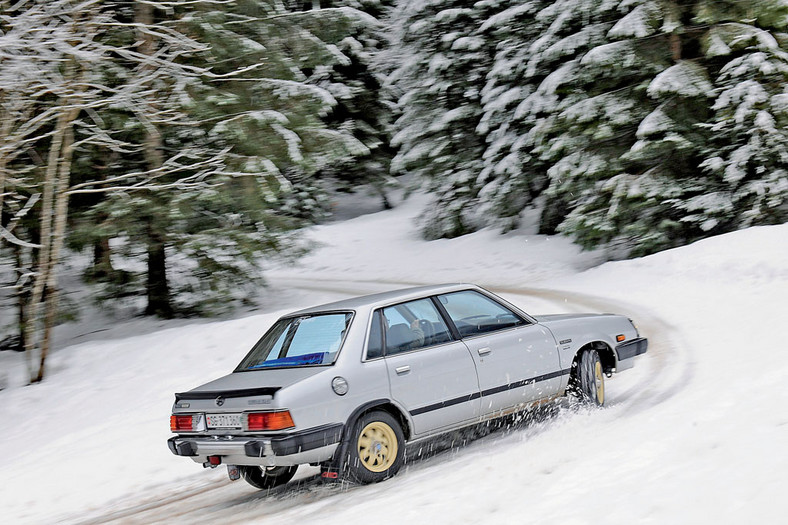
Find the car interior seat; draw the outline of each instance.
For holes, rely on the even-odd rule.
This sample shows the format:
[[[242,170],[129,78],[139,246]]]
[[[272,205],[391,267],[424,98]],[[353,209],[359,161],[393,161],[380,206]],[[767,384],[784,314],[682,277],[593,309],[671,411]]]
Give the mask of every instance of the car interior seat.
[[[434,344],[435,334],[435,329],[432,323],[425,319],[419,319],[418,321],[420,329],[421,329],[424,335],[424,345],[426,346]]]
[[[405,350],[409,348],[414,339],[413,333],[407,325],[403,323],[399,323],[389,327],[386,333],[386,346],[388,352],[395,352]]]

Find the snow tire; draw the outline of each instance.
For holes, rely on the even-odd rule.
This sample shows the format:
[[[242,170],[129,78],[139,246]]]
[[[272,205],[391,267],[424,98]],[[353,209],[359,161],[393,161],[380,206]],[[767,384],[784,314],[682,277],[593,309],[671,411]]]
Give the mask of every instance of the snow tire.
[[[404,461],[404,436],[400,423],[389,413],[382,411],[372,411],[360,417],[354,428],[349,445],[345,464],[346,472],[351,480],[359,483],[366,484],[379,482],[395,475],[401,467]]]
[[[581,403],[603,407],[605,400],[605,380],[604,373],[598,351],[594,349],[588,349],[581,352],[573,367],[569,390],[578,398]]]
[[[264,467],[265,466],[238,466],[244,480],[254,487],[263,490],[270,489],[284,484],[290,481],[295,474],[298,467],[294,466]]]

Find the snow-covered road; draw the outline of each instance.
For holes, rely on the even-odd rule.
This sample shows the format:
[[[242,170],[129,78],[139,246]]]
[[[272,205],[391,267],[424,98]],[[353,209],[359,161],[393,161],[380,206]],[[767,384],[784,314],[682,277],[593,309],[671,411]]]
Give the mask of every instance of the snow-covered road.
[[[457,239],[423,242],[410,225],[424,204],[416,199],[389,211],[311,229],[306,235],[321,246],[298,263],[268,269],[269,301],[262,311],[232,320],[166,323],[135,320],[62,345],[50,357],[50,375],[44,383],[25,388],[7,365],[20,357],[4,351],[0,361],[10,385],[0,393],[0,449],[7,453],[0,465],[0,522],[7,523],[326,523],[514,523],[713,524],[781,523],[788,512],[784,491],[788,483],[788,362],[785,358],[785,299],[788,295],[788,225],[752,228],[639,259],[597,265],[600,254],[582,253],[565,239],[514,232],[502,236],[490,229]],[[562,411],[546,420],[529,422],[512,431],[498,431],[465,445],[422,455],[395,478],[370,487],[322,486],[313,478],[317,470],[300,469],[298,482],[266,495],[241,482],[229,482],[223,469],[210,470],[171,454],[165,444],[173,392],[186,390],[230,371],[281,312],[328,301],[350,293],[369,293],[410,283],[448,282],[475,282],[497,291],[529,312],[612,311],[631,316],[650,340],[650,353],[608,383],[608,405],[604,410]]]

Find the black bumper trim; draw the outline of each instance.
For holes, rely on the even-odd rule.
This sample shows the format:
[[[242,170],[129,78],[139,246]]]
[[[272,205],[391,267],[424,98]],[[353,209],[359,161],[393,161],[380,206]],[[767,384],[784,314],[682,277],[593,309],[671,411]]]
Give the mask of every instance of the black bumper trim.
[[[638,338],[616,346],[616,351],[619,361],[633,358],[636,356],[646,353],[648,348],[648,340],[645,338]]]
[[[168,446],[172,453],[179,456],[188,456],[192,457],[197,455],[193,447],[191,442],[185,441],[180,442],[176,442],[176,437],[168,439]]]
[[[270,437],[271,447],[275,456],[285,456],[315,449],[340,442],[344,426],[341,422],[336,424],[325,425],[293,434]],[[263,441],[251,440],[245,444],[245,452],[248,457],[263,457]]]

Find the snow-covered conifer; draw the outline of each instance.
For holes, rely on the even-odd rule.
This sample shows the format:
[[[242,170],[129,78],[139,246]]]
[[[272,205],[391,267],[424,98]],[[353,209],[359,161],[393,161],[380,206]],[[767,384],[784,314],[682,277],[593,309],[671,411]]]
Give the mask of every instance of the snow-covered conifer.
[[[583,59],[584,63],[603,62],[615,50],[616,62],[607,62],[613,70],[619,69],[619,83],[604,94],[617,97],[629,90],[628,99],[634,108],[651,110],[634,127],[612,126],[616,139],[629,150],[620,156],[619,173],[611,173],[600,180],[580,176],[581,186],[572,189],[580,197],[562,228],[588,246],[606,242],[621,246],[623,254],[642,254],[682,244],[695,239],[757,223],[770,223],[785,219],[786,157],[785,112],[781,105],[786,77],[784,37],[776,36],[785,28],[787,7],[783,2],[759,2],[745,8],[740,3],[698,2],[693,4],[639,1],[607,34],[611,42],[589,52]],[[652,74],[623,72],[620,65],[639,58],[646,58]]]
[[[788,219],[788,112],[788,39],[783,32],[788,24],[788,17],[778,18],[779,13],[786,14],[788,7],[784,3],[766,2],[751,8],[747,16],[756,18],[757,24],[740,22],[715,25],[706,38],[706,54],[711,58],[722,58],[725,62],[714,81],[717,95],[712,106],[713,116],[708,126],[713,136],[705,150],[706,158],[702,165],[715,191],[697,202],[689,202],[685,205],[698,216],[702,226],[710,230],[733,230],[757,224],[781,223]],[[702,12],[713,20],[715,11]]]
[[[490,65],[495,43],[489,40],[479,29],[497,2],[468,3],[456,0],[431,1],[407,0],[399,5],[392,16],[391,25],[396,30],[395,41],[403,61],[392,75],[393,84],[402,94],[399,100],[400,115],[395,126],[394,143],[400,148],[392,163],[393,172],[412,172],[435,196],[435,201],[424,214],[422,226],[423,232],[429,238],[457,236],[472,230],[481,224],[477,206],[485,145],[484,138],[477,129],[483,114],[481,94]]]
[[[549,71],[542,67],[529,67],[534,43],[546,32],[547,25],[537,16],[548,2],[542,1],[522,2],[514,0],[499,3],[496,10],[481,24],[480,31],[496,42],[495,52],[482,93],[483,114],[477,129],[487,141],[483,157],[484,164],[480,177],[480,209],[487,222],[497,224],[505,230],[517,226],[520,213],[546,187],[546,166],[532,153],[532,145],[528,133],[535,123],[531,115],[517,109],[531,96]]]

